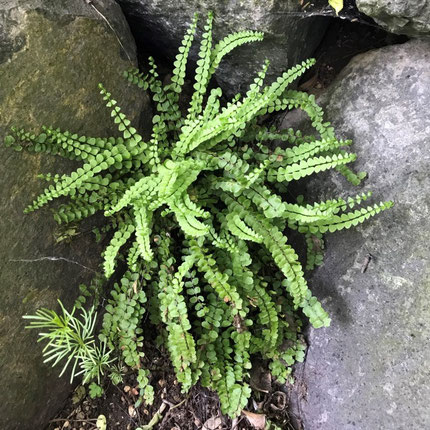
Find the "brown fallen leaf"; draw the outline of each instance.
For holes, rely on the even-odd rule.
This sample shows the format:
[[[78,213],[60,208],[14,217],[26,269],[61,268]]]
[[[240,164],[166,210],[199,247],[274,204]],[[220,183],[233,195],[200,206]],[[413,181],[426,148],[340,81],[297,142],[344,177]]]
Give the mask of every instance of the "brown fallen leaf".
[[[129,412],[130,417],[132,417],[132,418],[136,416],[136,410],[133,405],[129,405],[128,410],[128,414]]]
[[[264,414],[258,414],[244,410],[242,410],[242,414],[246,417],[248,421],[255,429],[259,430],[263,430],[265,429],[266,421],[266,415]]]
[[[280,391],[275,391],[277,392],[273,393],[271,399],[269,407],[272,411],[282,411],[286,408],[287,404],[287,398],[286,394]]]
[[[135,294],[137,294],[137,290],[138,282],[137,280],[133,283],[132,287]]]
[[[257,365],[252,367],[251,373],[251,377],[250,384],[253,389],[260,392],[267,393],[271,391],[272,380],[270,372],[261,365]]]
[[[218,417],[212,417],[205,422],[202,428],[202,430],[217,430],[222,428],[222,421],[221,417],[217,416]]]

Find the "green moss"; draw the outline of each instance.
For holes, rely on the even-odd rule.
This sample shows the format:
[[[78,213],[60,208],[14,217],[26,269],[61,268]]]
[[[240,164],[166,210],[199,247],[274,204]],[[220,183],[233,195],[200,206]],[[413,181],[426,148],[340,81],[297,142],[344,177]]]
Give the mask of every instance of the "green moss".
[[[141,104],[133,94],[119,78],[120,71],[129,67],[129,63],[114,54],[121,49],[114,34],[108,31],[102,22],[83,17],[79,17],[65,23],[52,22],[37,12],[33,11],[27,14],[25,24],[26,42],[25,47],[13,55],[12,61],[0,65],[0,78],[2,85],[0,92],[0,115],[2,119],[1,135],[9,125],[19,124],[35,127],[42,123],[55,124],[61,127],[67,126],[77,131],[82,130],[85,124],[88,131],[98,134],[107,133],[106,124],[110,124],[108,113],[102,107],[101,99],[96,89],[99,82],[103,82],[111,88],[113,93],[121,93],[128,102],[125,109]]]

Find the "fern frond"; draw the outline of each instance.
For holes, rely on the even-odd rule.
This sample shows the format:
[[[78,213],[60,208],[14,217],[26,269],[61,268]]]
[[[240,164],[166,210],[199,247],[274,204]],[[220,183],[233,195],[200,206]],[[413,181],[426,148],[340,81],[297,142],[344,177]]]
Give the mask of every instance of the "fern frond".
[[[309,233],[305,234],[306,240],[306,247],[307,251],[306,262],[306,270],[313,270],[317,266],[321,265],[323,261],[324,251],[324,243],[323,238],[321,233],[317,232],[318,233]]]
[[[226,215],[227,226],[231,233],[241,239],[251,241],[258,243],[262,243],[263,240],[262,237],[251,228],[241,219],[239,213],[232,212]]]
[[[208,283],[225,303],[229,303],[234,308],[235,312],[242,308],[242,300],[234,287],[229,284],[227,275],[217,270],[216,266],[216,262],[210,255],[206,255],[197,241],[193,239],[194,240],[190,240],[190,250],[195,257],[197,269],[201,272]]]
[[[128,80],[130,82],[145,90],[147,90],[149,86],[148,81],[148,75],[145,75],[142,73],[136,68],[132,68],[123,73],[124,78]]]
[[[213,14],[209,12],[206,24],[204,28],[204,32],[202,36],[202,40],[200,46],[200,50],[198,54],[197,67],[195,71],[195,82],[193,86],[194,90],[191,100],[187,118],[191,120],[201,113],[202,109],[203,97],[206,94],[207,86],[209,82],[210,76],[209,72],[211,64],[212,36],[212,30]]]
[[[135,229],[134,225],[124,222],[120,224],[118,229],[115,233],[109,245],[106,249],[104,253],[104,261],[103,265],[106,278],[108,278],[113,274],[115,265],[114,262],[118,254],[120,249],[128,240]]]
[[[340,154],[338,155],[314,157],[284,167],[269,169],[268,176],[268,180],[281,182],[285,181],[289,182],[293,180],[297,180],[306,176],[326,170],[355,161],[356,157],[356,154]]]
[[[194,37],[197,26],[198,17],[195,13],[192,23],[187,31],[185,36],[179,48],[179,52],[176,56],[174,64],[174,68],[172,74],[171,83],[165,91],[171,91],[177,94],[181,93],[184,82],[186,71],[188,56]]]
[[[152,217],[152,212],[148,211],[144,205],[140,204],[134,206],[134,213],[136,229],[136,240],[138,245],[138,249],[140,254],[144,260],[148,262],[153,259],[153,253],[150,246],[151,223]]]
[[[358,209],[354,211],[332,216],[328,219],[313,223],[306,226],[299,226],[299,231],[303,233],[313,233],[317,232],[324,233],[328,231],[332,233],[339,230],[350,228],[359,224],[383,211],[393,207],[393,201],[388,201],[386,202],[382,202],[373,206],[369,206],[365,208]]]
[[[229,35],[216,44],[211,53],[211,57],[210,76],[215,72],[224,56],[231,52],[235,48],[244,44],[258,41],[262,41],[264,39],[264,35],[262,32],[252,31],[241,31]]]
[[[104,95],[103,96],[103,100],[107,101],[106,106],[111,109],[111,115],[113,119],[115,124],[118,126],[118,130],[122,133],[125,140],[125,145],[127,149],[132,155],[136,155],[145,151],[148,145],[142,140],[142,136],[139,134],[135,128],[131,126],[131,121],[121,112],[121,108],[118,106],[116,100],[112,99],[111,93],[107,92],[107,91],[102,84],[99,84],[100,94]]]
[[[192,365],[197,359],[194,340],[192,336],[189,332],[191,325],[189,321],[185,301],[182,292],[184,285],[183,279],[194,263],[194,256],[186,257],[176,273],[173,277],[167,273],[166,268],[161,268],[159,275],[161,287],[159,295],[161,315],[169,333],[168,338],[168,346],[178,381],[182,383],[183,390],[186,391],[190,388],[192,381]]]

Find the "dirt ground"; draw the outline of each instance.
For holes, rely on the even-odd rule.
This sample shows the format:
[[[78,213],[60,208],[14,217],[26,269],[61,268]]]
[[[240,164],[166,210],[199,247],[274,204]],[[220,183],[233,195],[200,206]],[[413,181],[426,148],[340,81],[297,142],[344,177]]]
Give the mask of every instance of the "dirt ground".
[[[97,419],[101,414],[106,417],[106,430],[134,430],[139,427],[143,429],[166,430],[240,430],[271,428],[276,430],[275,424],[282,429],[294,429],[293,420],[288,414],[289,390],[287,386],[273,384],[268,373],[263,370],[252,376],[251,381],[254,385],[254,391],[247,408],[249,419],[243,414],[234,420],[221,414],[218,396],[209,390],[198,385],[192,388],[188,394],[182,394],[167,356],[159,351],[152,351],[150,358],[153,366],[151,368],[152,378],[151,382],[155,390],[155,400],[153,406],[143,405],[135,409],[134,405],[138,397],[137,385],[131,371],[122,384],[115,386],[109,381],[105,384],[105,394],[100,399],[90,399],[84,387],[78,386],[59,415],[51,421],[46,430],[97,430]],[[143,427],[151,422],[152,426]]]

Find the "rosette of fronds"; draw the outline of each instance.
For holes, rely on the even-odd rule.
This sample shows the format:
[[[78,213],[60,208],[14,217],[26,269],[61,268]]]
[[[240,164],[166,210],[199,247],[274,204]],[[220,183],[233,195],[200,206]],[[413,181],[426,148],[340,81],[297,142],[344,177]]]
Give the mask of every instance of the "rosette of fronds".
[[[168,351],[178,379],[185,392],[198,381],[219,393],[223,412],[235,417],[246,404],[251,391],[247,381],[252,355],[267,360],[274,376],[282,381],[286,379],[294,362],[303,358],[298,311],[302,311],[314,327],[329,326],[330,318],[308,288],[297,254],[288,241],[288,230],[297,230],[306,236],[310,265],[321,262],[322,234],[355,226],[391,206],[391,202],[356,207],[369,195],[307,204],[299,201],[288,201],[282,191],[288,183],[328,169],[335,169],[356,185],[361,179],[346,166],[357,157],[347,149],[351,142],[338,139],[312,95],[288,89],[289,85],[314,64],[314,60],[308,60],[285,72],[268,86],[263,83],[270,63],[264,63],[246,94],[225,103],[220,88],[209,87],[209,83],[223,57],[242,44],[262,40],[263,33],[248,31],[234,33],[215,44],[212,39],[212,17],[209,13],[201,40],[193,86],[194,90],[187,111],[181,111],[179,101],[186,77],[187,60],[197,27],[197,16],[182,41],[169,84],[162,84],[152,58],[147,73],[131,70],[124,74],[130,82],[151,93],[156,111],[150,138],[145,140],[123,112],[111,93],[100,84],[100,91],[122,136],[116,137],[90,137],[45,127],[39,135],[15,129],[5,142],[19,149],[56,154],[83,162],[73,174],[63,176],[47,175],[50,185],[25,211],[31,212],[60,197],[69,199],[53,211],[58,223],[76,222],[101,211],[112,226],[112,238],[104,253],[104,272],[107,279],[114,273],[119,256],[123,255],[129,269],[120,286],[115,287],[104,319],[102,337],[129,365],[139,371],[142,394],[149,389],[150,373],[143,371],[142,320],[145,309],[149,309],[151,323],[157,328],[158,339]],[[261,116],[286,109],[302,109],[309,115],[316,134],[303,136],[300,131],[289,129],[279,131],[262,125]],[[273,151],[273,142],[283,143]]]

